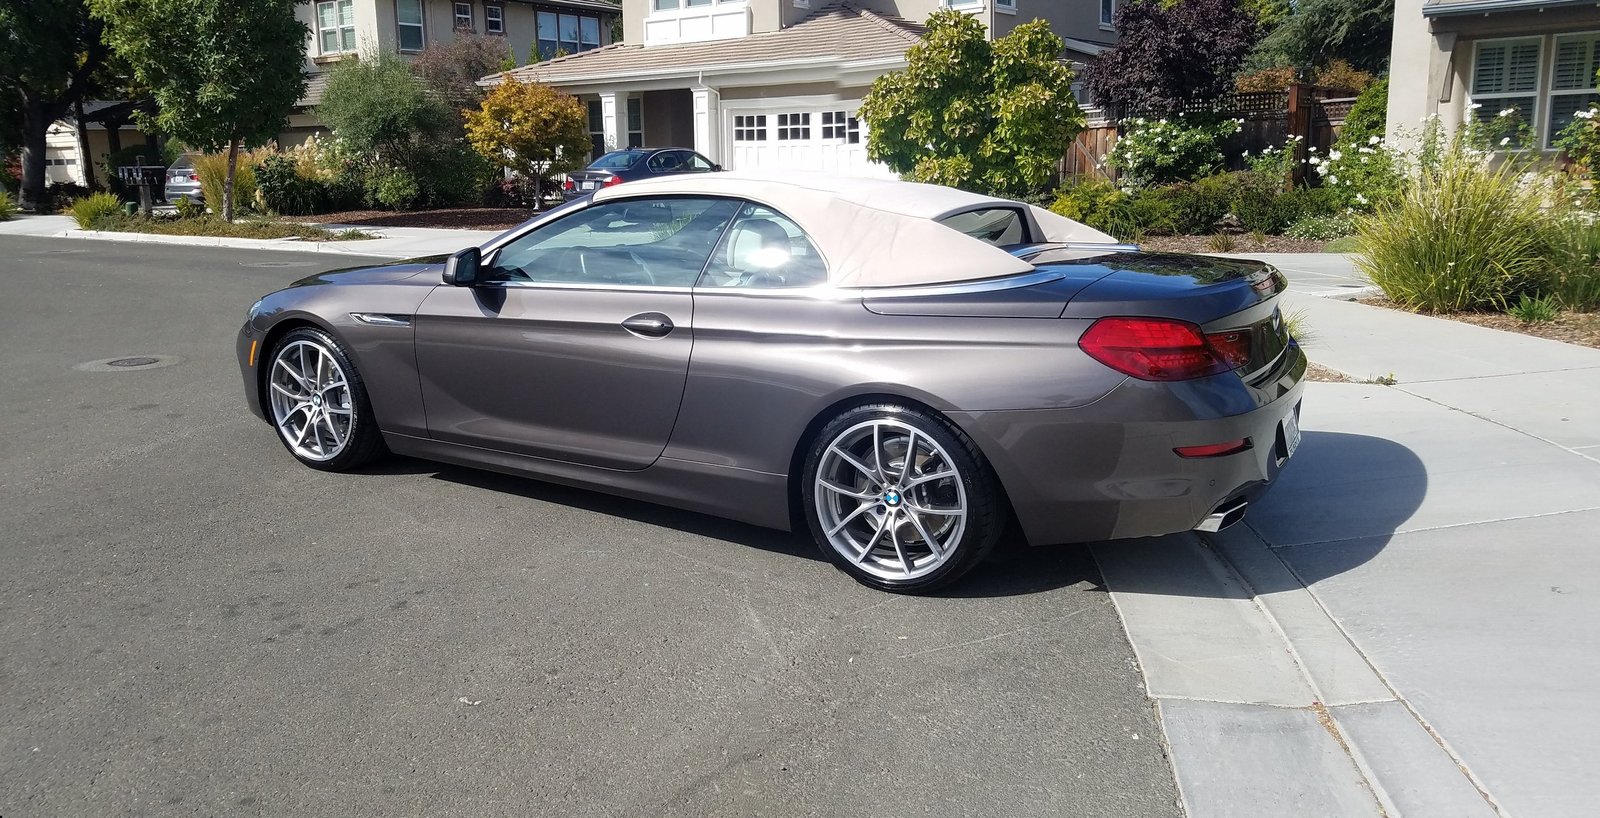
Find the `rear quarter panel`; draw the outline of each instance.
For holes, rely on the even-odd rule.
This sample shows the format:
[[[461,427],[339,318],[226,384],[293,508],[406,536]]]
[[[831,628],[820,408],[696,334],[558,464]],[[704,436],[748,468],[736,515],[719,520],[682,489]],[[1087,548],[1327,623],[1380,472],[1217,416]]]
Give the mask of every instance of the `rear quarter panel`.
[[[814,420],[839,403],[870,395],[910,399],[942,412],[1066,408],[1086,405],[1113,390],[1125,377],[1083,356],[1074,343],[1091,322],[1062,319],[884,315],[868,311],[859,297],[832,299],[795,295],[698,290],[695,307],[695,341],[684,400],[666,457],[772,473],[789,473],[796,446]]]

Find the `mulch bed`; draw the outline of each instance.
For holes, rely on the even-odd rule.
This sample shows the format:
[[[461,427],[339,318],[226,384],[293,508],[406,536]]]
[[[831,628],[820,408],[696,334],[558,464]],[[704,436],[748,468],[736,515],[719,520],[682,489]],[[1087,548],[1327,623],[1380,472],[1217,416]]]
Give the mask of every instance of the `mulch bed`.
[[[1296,239],[1280,236],[1266,236],[1264,242],[1258,242],[1252,235],[1231,235],[1235,246],[1224,252],[1237,253],[1321,253],[1328,242]],[[1145,251],[1199,254],[1214,254],[1221,251],[1212,249],[1212,236],[1147,236],[1136,243]]]
[[[1306,378],[1314,382],[1349,383],[1357,382],[1357,380],[1345,374],[1312,362],[1308,366]]]
[[[1600,348],[1600,312],[1578,313],[1563,311],[1552,322],[1524,323],[1510,315],[1491,313],[1458,313],[1436,314],[1435,317],[1445,318],[1484,327],[1530,335],[1577,345]],[[1358,299],[1360,303],[1404,311],[1402,307],[1381,296]]]
[[[522,223],[534,215],[534,211],[518,208],[450,208],[416,211],[358,210],[324,214],[308,217],[280,217],[279,221],[300,222],[314,221],[319,224],[485,230],[504,230]]]

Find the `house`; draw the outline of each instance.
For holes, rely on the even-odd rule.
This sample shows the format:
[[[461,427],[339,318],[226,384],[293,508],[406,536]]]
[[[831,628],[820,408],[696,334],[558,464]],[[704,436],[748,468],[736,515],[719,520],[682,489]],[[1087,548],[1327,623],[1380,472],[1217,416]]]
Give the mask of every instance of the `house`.
[[[1114,0],[623,0],[623,42],[518,68],[509,73],[519,81],[540,81],[579,97],[587,106],[595,151],[641,145],[691,147],[729,169],[817,170],[858,175],[892,175],[866,156],[864,127],[855,115],[875,78],[906,66],[905,54],[925,30],[919,21],[943,6],[975,15],[995,38],[1025,21],[1044,18],[1067,45],[1065,57],[1085,61],[1115,42]],[[483,78],[484,85],[500,82],[499,75]]]
[[[417,55],[430,44],[451,41],[461,32],[504,37],[516,59],[548,58],[598,49],[611,43],[613,25],[620,15],[618,5],[604,0],[470,0],[466,2],[443,2],[439,0],[319,0],[296,6],[296,15],[309,28],[304,69],[307,75],[307,88],[278,140],[281,145],[294,145],[325,129],[313,111],[325,88],[328,67],[349,56],[389,49],[404,55]],[[96,164],[117,147],[148,142],[148,137],[131,127],[131,112],[136,102],[92,101],[85,104],[89,153]],[[54,122],[47,133],[47,182],[84,183],[85,177],[75,118]],[[159,162],[159,151],[152,147],[150,161]]]
[[[1600,69],[1600,15],[1595,0],[1397,0],[1391,58],[1388,116],[1390,135],[1403,138],[1419,129],[1424,118],[1436,114],[1451,132],[1470,117],[1489,119],[1508,109],[1516,109],[1533,130],[1529,148],[1553,153],[1552,142],[1579,111],[1600,100],[1596,90],[1596,71]]]
[[[619,6],[605,0],[469,0],[460,3],[443,0],[320,0],[296,6],[296,14],[310,29],[306,52],[307,90],[291,116],[288,130],[278,140],[283,144],[295,144],[323,128],[314,111],[326,86],[326,70],[349,56],[391,50],[404,56],[420,54],[429,44],[448,43],[462,33],[504,37],[516,61],[531,61],[595,50],[612,43],[612,28],[619,15]]]

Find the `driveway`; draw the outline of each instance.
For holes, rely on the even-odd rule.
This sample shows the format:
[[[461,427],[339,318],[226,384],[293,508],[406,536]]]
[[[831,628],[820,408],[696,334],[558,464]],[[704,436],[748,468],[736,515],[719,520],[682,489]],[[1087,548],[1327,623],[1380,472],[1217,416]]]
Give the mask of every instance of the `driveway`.
[[[243,407],[231,341],[248,305],[263,292],[348,259],[285,253],[0,236],[0,578],[0,816],[247,815],[316,816],[1176,815],[1174,781],[1134,656],[1087,548],[1023,549],[1010,544],[954,595],[923,599],[876,594],[846,579],[797,537],[600,495],[403,459],[355,476],[302,469]],[[112,372],[79,366],[125,356],[156,356],[169,366]]]

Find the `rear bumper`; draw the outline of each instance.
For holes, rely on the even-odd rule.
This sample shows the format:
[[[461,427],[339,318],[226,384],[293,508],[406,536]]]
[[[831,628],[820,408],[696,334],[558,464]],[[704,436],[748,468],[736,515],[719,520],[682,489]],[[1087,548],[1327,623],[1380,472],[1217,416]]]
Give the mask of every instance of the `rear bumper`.
[[[951,413],[951,418],[979,443],[1003,483],[1026,537],[1034,545],[1156,536],[1192,530],[1221,506],[1260,496],[1285,464],[1284,421],[1292,415],[1298,420],[1306,361],[1298,346],[1289,348],[1269,382],[1247,385],[1233,374],[1172,385],[1129,380],[1092,405],[1063,410]],[[1174,454],[1175,447],[1204,445],[1250,437],[1251,449],[1225,456],[1189,459]]]

